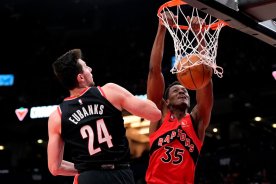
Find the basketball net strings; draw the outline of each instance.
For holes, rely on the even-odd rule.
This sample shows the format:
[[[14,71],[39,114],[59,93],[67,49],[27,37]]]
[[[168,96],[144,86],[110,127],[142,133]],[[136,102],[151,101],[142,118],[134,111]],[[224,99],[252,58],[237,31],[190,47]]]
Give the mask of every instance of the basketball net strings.
[[[209,66],[213,68],[214,72],[217,76],[221,78],[223,73],[223,67],[217,66],[216,61],[219,34],[221,29],[224,25],[219,23],[217,29],[211,29],[211,25],[217,22],[219,20],[213,17],[213,22],[211,16],[207,14],[203,19],[203,21],[200,21],[200,17],[197,9],[193,7],[191,16],[190,17],[190,22],[179,5],[177,7],[177,18],[172,18],[175,26],[171,27],[168,22],[168,18],[165,13],[163,16],[157,16],[160,18],[172,37],[174,42],[175,56],[175,61],[174,65],[170,71],[174,74],[181,72],[187,68],[196,65],[204,64]],[[188,23],[187,30],[182,30],[179,21],[179,15],[182,15],[187,23]],[[192,21],[197,17],[200,27],[200,31],[195,32],[192,28]],[[163,12],[169,12],[170,16],[174,17],[174,14],[170,11],[168,7],[163,8]],[[200,59],[196,61],[191,61],[190,58],[193,55],[197,55]],[[188,59],[182,60],[185,56]],[[206,23],[205,27],[202,23]]]

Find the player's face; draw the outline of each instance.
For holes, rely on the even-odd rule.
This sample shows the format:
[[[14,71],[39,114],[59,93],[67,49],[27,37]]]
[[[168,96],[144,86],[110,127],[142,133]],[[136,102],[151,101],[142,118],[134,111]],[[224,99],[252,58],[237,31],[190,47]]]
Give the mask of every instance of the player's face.
[[[84,78],[86,86],[94,86],[94,82],[92,72],[92,68],[86,65],[86,64],[83,60],[79,59],[78,61],[79,63],[82,67],[83,72],[82,74]]]
[[[191,106],[190,105],[190,97],[187,90],[186,89],[186,88],[181,85],[175,85],[171,87],[169,91],[169,96],[168,101],[169,99],[169,104],[175,106],[180,106],[185,105],[187,107]]]

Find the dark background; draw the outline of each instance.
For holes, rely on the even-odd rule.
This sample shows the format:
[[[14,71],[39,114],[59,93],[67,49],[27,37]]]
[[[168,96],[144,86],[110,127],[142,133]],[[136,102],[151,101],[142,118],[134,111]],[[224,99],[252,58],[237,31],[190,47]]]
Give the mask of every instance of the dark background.
[[[70,49],[81,48],[87,64],[93,68],[93,74],[96,85],[103,85],[108,82],[114,82],[126,88],[134,94],[140,95],[146,93],[146,82],[150,53],[157,27],[158,20],[156,15],[158,7],[165,1],[133,0],[129,1],[121,0],[69,0],[49,1],[29,0],[1,0],[0,4],[1,40],[1,46],[0,74],[15,74],[15,84],[11,87],[0,87],[0,144],[5,145],[6,150],[0,152],[0,183],[4,182],[23,181],[27,183],[72,183],[72,177],[54,177],[49,174],[47,167],[46,147],[47,143],[47,118],[33,120],[27,115],[24,121],[20,122],[15,115],[15,109],[21,107],[29,108],[35,106],[56,105],[68,94],[59,84],[54,77],[51,67],[52,62],[59,56]],[[276,121],[276,83],[271,73],[275,64],[275,48],[263,42],[229,27],[224,27],[220,33],[217,60],[217,64],[224,68],[223,79],[213,75],[215,102],[210,126],[208,130],[198,167],[196,183],[240,183],[261,182],[275,183],[275,142],[276,129],[271,127]],[[171,58],[174,53],[172,39],[167,33],[166,48],[163,64],[163,69],[167,84],[175,80],[175,76],[170,73]],[[143,183],[143,176],[147,162],[147,152],[144,157],[133,161],[133,166],[137,183]],[[262,122],[254,122],[254,116],[263,116]],[[218,127],[219,133],[212,133],[212,127]],[[38,138],[45,140],[43,144],[35,143]]]

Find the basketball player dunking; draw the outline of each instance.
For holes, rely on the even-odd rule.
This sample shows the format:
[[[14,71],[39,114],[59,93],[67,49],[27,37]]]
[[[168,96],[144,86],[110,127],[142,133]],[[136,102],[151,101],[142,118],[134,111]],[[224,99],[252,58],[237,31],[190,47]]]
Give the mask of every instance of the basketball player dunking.
[[[196,90],[196,105],[189,114],[188,109],[190,106],[190,98],[188,92],[185,87],[178,82],[173,83],[167,88],[163,97],[165,86],[164,78],[161,69],[162,69],[161,64],[163,55],[166,27],[159,22],[158,29],[153,46],[150,59],[147,89],[147,93],[148,99],[152,100],[162,112],[162,118],[158,121],[152,121],[150,125],[150,156],[149,165],[146,174],[146,182],[149,184],[190,184],[194,183],[194,177],[197,160],[205,137],[205,131],[209,124],[210,120],[213,103],[213,99],[212,80],[205,87]],[[195,25],[198,23],[196,18],[193,24]]]

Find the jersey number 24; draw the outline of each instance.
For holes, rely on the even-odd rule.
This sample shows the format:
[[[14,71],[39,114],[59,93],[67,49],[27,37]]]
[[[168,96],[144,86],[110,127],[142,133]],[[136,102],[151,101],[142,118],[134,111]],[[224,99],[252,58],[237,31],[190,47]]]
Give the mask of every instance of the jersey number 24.
[[[88,146],[89,154],[92,155],[93,155],[101,151],[101,148],[99,147],[95,148],[94,144],[95,138],[94,130],[93,130],[91,126],[87,125],[86,125],[79,129],[83,139],[89,138],[88,139]],[[109,134],[103,119],[100,119],[96,121],[97,129],[98,140],[99,144],[106,142],[109,148],[113,147],[112,138],[113,137]]]

